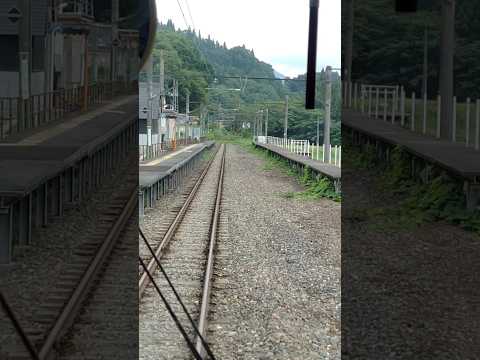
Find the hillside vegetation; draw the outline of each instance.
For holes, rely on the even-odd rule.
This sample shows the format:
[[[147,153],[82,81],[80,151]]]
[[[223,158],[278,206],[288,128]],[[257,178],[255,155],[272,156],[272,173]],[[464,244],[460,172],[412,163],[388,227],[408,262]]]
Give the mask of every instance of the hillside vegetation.
[[[180,109],[185,109],[186,92],[190,91],[191,108],[192,114],[206,116],[210,124],[214,124],[219,119],[229,119],[229,130],[241,132],[243,123],[252,122],[258,110],[269,108],[269,136],[283,136],[283,128],[285,112],[285,96],[289,95],[289,137],[315,141],[318,115],[321,121],[320,135],[323,139],[323,106],[325,86],[323,70],[318,73],[317,90],[317,111],[308,111],[304,109],[305,89],[305,81],[255,80],[251,77],[275,78],[274,70],[271,65],[257,59],[253,50],[248,49],[244,46],[230,48],[209,37],[204,39],[201,34],[190,30],[184,31],[176,29],[170,20],[167,24],[160,24],[156,40],[155,53],[159,54],[160,49],[164,49],[165,59],[165,70],[167,78],[176,78],[179,82],[179,99]],[[339,75],[334,71],[332,85],[332,144],[340,144],[341,85]],[[294,80],[305,80],[304,74]],[[236,76],[243,77],[234,79],[228,78]],[[232,89],[241,89],[241,91],[232,91]]]
[[[424,36],[425,26],[428,30],[428,76],[429,98],[437,96],[438,88],[440,49],[440,1],[434,0],[419,0],[417,13],[403,15],[396,13],[394,3],[390,0],[366,0],[354,2],[355,7],[353,59],[352,79],[367,83],[390,84],[401,84],[405,86],[408,92],[413,91],[420,94],[422,88]],[[468,96],[475,98],[480,98],[480,64],[478,60],[480,53],[480,0],[456,0],[456,38],[454,67],[455,75],[455,92],[460,99],[464,99]],[[341,27],[346,30],[346,25]]]

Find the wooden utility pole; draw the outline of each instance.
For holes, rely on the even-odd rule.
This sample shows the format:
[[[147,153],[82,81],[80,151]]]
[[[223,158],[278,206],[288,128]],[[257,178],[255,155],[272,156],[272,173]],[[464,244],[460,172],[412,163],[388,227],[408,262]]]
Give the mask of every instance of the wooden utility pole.
[[[266,109],[265,126],[265,136],[268,137],[268,126],[269,114],[269,110],[267,107]],[[266,142],[267,143],[268,143],[267,139]]]
[[[427,25],[425,25],[424,34],[424,41],[423,62],[423,75],[422,94],[423,94],[425,98],[427,98],[428,88],[428,30]]]
[[[153,62],[153,58],[151,55],[148,60],[146,65],[147,77],[147,94],[148,98],[147,113],[147,148],[152,145],[152,89],[152,82]]]
[[[289,97],[287,94],[285,97],[285,114],[284,131],[284,139],[287,139],[288,135],[288,120],[289,102]]]
[[[316,144],[318,148],[320,145],[320,114],[317,114],[317,125],[316,140]]]
[[[165,70],[164,53],[164,49],[160,50],[160,110],[163,114],[166,101],[165,103]]]
[[[451,139],[453,132],[453,82],[454,58],[455,36],[455,0],[441,0],[441,32],[440,55],[440,85],[441,104],[440,135],[442,139]]]
[[[18,0],[18,9],[20,13],[19,22],[19,96],[21,100],[20,102],[19,125],[23,129],[29,117],[29,110],[30,106],[28,106],[31,92],[31,80],[32,66],[31,62],[32,42],[31,15],[31,0]]]
[[[88,85],[89,81],[88,72],[88,67],[89,65],[88,60],[89,56],[88,47],[88,33],[87,30],[84,34],[84,42],[85,46],[84,53],[84,77],[83,81],[84,85],[83,92],[84,90],[83,99],[83,110],[86,111],[88,107],[88,100],[89,94],[88,89],[89,91]]]
[[[117,65],[119,38],[118,26],[119,18],[119,0],[112,0],[111,4],[112,6],[111,20],[112,22],[112,48],[111,55],[112,53],[111,64],[111,79],[114,83],[117,79]]]
[[[186,110],[185,108],[186,114],[185,133],[185,139],[188,140],[190,128],[189,121],[189,112],[190,98],[190,94],[188,89],[187,88],[186,95]]]
[[[330,163],[331,155],[329,150],[330,148],[330,133],[331,111],[331,91],[332,93],[331,84],[331,67],[327,66],[325,74],[326,74],[326,80],[325,103],[325,108],[324,131],[324,140],[325,150],[327,153],[326,161]]]
[[[346,0],[346,17],[345,50],[344,63],[343,70],[344,68],[343,77],[343,81],[347,83],[351,87],[352,62],[353,44],[354,17],[354,0]],[[348,98],[350,95],[350,90],[347,94],[346,104],[350,104],[350,99]]]

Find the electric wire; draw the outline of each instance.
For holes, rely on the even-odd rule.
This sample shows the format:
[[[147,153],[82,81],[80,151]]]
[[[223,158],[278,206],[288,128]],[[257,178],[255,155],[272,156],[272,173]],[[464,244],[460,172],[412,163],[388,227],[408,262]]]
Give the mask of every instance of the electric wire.
[[[165,271],[149,242],[146,238],[142,230],[139,227],[139,232],[141,236],[148,248],[154,259],[162,274],[167,281],[175,296],[177,300],[181,306],[194,330],[196,334],[200,339],[206,351],[212,360],[215,360],[215,357],[208,344],[200,333],[196,325],[183,302],[180,297],[169,277]],[[152,279],[149,274],[150,280]]]

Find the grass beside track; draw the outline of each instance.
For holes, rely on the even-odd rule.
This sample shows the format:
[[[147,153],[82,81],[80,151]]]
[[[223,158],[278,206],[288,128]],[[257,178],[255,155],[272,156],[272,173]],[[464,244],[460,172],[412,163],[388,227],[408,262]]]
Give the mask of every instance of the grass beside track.
[[[353,146],[349,145],[344,147],[345,151],[345,167],[352,169],[365,170],[375,175],[378,180],[375,186],[382,192],[392,194],[401,200],[395,204],[366,209],[357,209],[359,220],[373,219],[371,223],[380,228],[400,227],[404,229],[411,229],[425,223],[443,221],[480,234],[480,210],[473,211],[467,211],[461,182],[450,176],[443,170],[433,166],[429,167],[430,177],[428,181],[421,181],[410,176],[410,157],[402,148],[398,147],[393,150],[390,165],[386,165],[377,161],[374,148],[369,148],[361,152]]]
[[[267,151],[257,148],[253,145],[250,137],[244,137],[221,131],[216,131],[210,134],[209,139],[226,143],[239,145],[251,153],[265,160],[264,170],[269,171],[275,169],[282,171],[286,175],[294,177],[299,183],[305,187],[305,191],[295,192],[291,192],[281,195],[287,198],[292,198],[306,200],[314,200],[324,198],[330,199],[337,202],[341,202],[341,194],[336,193],[333,183],[330,179],[322,176],[317,176],[307,167],[302,172],[298,172],[291,168],[286,160],[276,158],[270,155]]]

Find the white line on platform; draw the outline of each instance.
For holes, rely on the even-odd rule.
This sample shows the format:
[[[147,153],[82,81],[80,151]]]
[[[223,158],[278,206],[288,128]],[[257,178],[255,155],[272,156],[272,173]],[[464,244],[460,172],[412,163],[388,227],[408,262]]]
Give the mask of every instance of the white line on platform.
[[[160,158],[147,163],[140,165],[143,166],[153,166],[157,165],[161,162],[165,160],[169,159],[183,152],[187,152],[188,151],[192,148],[196,146],[196,144],[194,144],[172,153]]]
[[[131,101],[135,97],[139,97],[136,95],[134,96],[129,96],[120,100],[111,103],[93,111],[85,113],[75,118],[42,131],[22,140],[17,143],[10,143],[0,144],[0,146],[26,146],[37,145],[68,130],[76,127],[106,112],[123,114],[123,111],[115,111],[114,108],[125,104]]]

